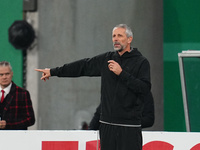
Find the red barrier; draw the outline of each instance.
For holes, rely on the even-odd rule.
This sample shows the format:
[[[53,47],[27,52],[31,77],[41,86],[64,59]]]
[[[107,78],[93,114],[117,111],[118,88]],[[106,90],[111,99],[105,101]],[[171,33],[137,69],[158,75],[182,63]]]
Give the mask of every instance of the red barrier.
[[[0,135],[1,146],[0,144],[2,150],[12,150],[16,149],[25,150],[82,150],[100,150],[100,146],[99,135],[98,131],[74,131],[76,130],[68,131],[50,131],[45,130],[41,131],[0,131]],[[200,150],[200,132],[167,132],[143,131],[143,150]]]
[[[42,150],[78,150],[78,141],[42,141]],[[175,147],[171,144],[167,142],[161,141],[152,141],[143,145],[143,150],[173,150],[174,148]],[[100,140],[93,140],[95,141],[90,141],[86,142],[86,150],[97,150],[97,146],[98,148],[98,150],[102,150],[100,148]],[[200,150],[200,143],[198,144],[197,144],[189,150]]]
[[[161,141],[153,141],[148,143],[147,142],[144,146],[143,144],[143,150],[173,150],[174,146],[169,143]]]
[[[93,140],[95,141],[90,141],[86,142],[86,150],[97,150],[97,146],[98,148],[98,150],[100,150],[100,141],[99,139],[97,144],[97,140]]]
[[[42,150],[78,150],[78,141],[42,141]]]

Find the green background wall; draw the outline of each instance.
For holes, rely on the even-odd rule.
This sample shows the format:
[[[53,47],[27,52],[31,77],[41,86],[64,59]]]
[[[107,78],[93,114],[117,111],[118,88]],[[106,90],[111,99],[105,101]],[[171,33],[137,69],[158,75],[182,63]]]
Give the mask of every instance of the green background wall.
[[[23,18],[23,1],[21,0],[2,0],[0,3],[0,46],[0,61],[9,61],[11,64],[13,68],[14,75],[13,80],[17,85],[22,86],[23,84],[23,59],[22,52],[21,50],[17,50],[9,43],[8,38],[8,29],[12,24],[15,20],[22,20]]]
[[[164,8],[164,50],[164,81],[164,131],[185,131],[185,123],[183,105],[182,95],[181,88],[179,67],[178,60],[178,55],[182,50],[195,49],[200,49],[200,10],[199,8],[200,4],[200,0],[163,0]],[[198,118],[199,114],[194,114],[192,118]]]

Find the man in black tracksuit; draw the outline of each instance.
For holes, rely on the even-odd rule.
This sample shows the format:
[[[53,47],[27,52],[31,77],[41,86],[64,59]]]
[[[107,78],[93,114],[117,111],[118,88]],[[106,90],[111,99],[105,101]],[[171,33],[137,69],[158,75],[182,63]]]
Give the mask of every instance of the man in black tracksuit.
[[[143,105],[144,96],[149,93],[151,87],[150,78],[150,66],[148,60],[135,48],[131,48],[130,44],[131,44],[133,37],[132,31],[128,26],[124,24],[120,24],[113,28],[112,36],[113,46],[115,51],[107,52],[103,54],[95,56],[96,57],[82,59],[71,63],[66,64],[61,67],[54,68],[50,69],[35,69],[43,73],[41,79],[42,80],[46,81],[50,76],[67,77],[94,76],[101,76],[101,113],[100,120],[101,124],[100,129],[100,135],[101,149],[104,150],[142,150],[141,119]]]

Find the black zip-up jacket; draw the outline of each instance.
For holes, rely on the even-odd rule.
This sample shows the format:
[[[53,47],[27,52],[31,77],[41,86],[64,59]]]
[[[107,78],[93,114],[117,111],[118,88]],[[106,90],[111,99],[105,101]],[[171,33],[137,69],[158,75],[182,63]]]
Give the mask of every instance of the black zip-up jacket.
[[[87,58],[83,59],[64,65],[60,67],[50,69],[51,76],[66,77],[94,76],[101,76],[101,116],[100,120],[108,123],[128,125],[141,125],[141,117],[143,106],[143,97],[149,92],[151,87],[150,78],[150,66],[148,61],[136,48],[132,48],[131,52],[126,52],[121,56],[115,51],[105,53],[91,58]],[[118,76],[108,69],[108,60],[113,60],[119,63],[122,68],[122,73]]]

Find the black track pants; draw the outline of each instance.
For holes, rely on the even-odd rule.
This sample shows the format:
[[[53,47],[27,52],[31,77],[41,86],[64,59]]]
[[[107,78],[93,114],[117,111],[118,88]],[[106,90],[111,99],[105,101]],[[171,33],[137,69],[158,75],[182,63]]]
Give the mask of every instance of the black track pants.
[[[141,128],[139,127],[131,127],[117,126],[105,124],[101,123],[100,130],[100,134],[101,150],[142,150],[142,137]]]

